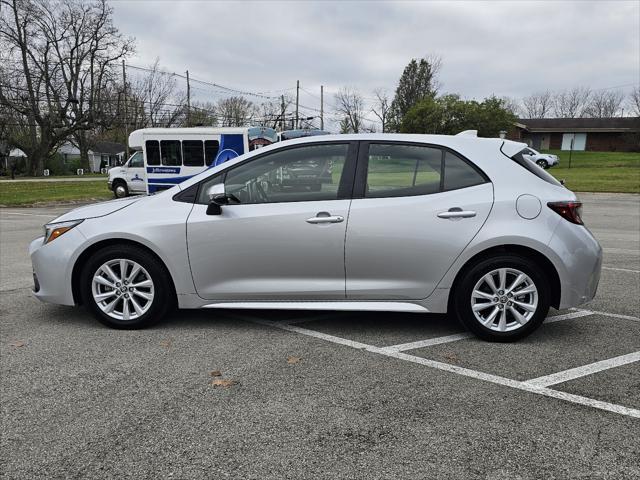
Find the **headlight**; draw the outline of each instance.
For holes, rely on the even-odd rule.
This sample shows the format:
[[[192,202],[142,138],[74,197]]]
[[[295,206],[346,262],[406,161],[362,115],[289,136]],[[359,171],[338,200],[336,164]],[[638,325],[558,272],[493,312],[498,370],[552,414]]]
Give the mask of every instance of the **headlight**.
[[[44,225],[44,231],[45,235],[44,244],[49,243],[75,227],[84,221],[84,219],[79,219],[81,220],[77,220],[55,223]]]

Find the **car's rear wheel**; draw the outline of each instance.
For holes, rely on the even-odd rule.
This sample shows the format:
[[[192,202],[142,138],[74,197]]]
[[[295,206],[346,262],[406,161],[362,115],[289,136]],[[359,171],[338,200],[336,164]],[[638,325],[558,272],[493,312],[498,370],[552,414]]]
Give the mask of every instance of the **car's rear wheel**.
[[[127,185],[124,181],[119,180],[114,182],[112,188],[115,197],[118,198],[122,198],[127,197],[129,193]]]
[[[536,162],[541,168],[546,169],[548,168],[548,163],[547,161],[543,159],[540,159]]]
[[[524,257],[505,254],[480,261],[468,270],[454,293],[454,308],[458,317],[467,328],[481,338],[492,341],[506,342],[518,340],[532,333],[545,319],[549,309],[550,301],[549,282],[544,273],[535,263]]]
[[[145,250],[131,245],[113,245],[105,248],[94,254],[83,268],[80,279],[83,302],[100,322],[112,328],[125,329],[134,329],[146,327],[159,321],[172,305],[173,293],[168,274],[155,257]]]

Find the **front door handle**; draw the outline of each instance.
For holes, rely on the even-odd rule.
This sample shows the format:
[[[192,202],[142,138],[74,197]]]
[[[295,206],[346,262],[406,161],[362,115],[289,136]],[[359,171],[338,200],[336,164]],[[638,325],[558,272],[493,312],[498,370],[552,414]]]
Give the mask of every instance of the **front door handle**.
[[[339,215],[332,215],[327,212],[319,212],[315,217],[307,218],[306,222],[311,224],[334,223],[339,223],[344,221],[344,217]]]
[[[438,213],[437,216],[440,218],[449,219],[470,218],[476,216],[476,211],[464,210],[458,207],[453,207],[447,211]]]

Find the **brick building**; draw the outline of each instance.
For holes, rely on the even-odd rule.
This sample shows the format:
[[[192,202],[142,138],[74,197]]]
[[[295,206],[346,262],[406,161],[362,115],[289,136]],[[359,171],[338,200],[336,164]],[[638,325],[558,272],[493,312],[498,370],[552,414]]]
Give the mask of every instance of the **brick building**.
[[[508,133],[507,138],[524,142],[535,149],[540,150],[571,150],[608,151],[640,151],[640,117],[619,117],[617,118],[555,118],[533,119],[519,119]]]

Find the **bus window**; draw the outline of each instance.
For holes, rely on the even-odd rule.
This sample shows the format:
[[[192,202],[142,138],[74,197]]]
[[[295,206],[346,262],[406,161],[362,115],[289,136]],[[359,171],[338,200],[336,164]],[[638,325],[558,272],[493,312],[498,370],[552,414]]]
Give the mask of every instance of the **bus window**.
[[[161,155],[162,165],[167,166],[179,166],[182,164],[181,151],[181,146],[179,140],[161,140]]]
[[[156,140],[148,140],[145,145],[147,160],[147,165],[160,165],[160,153],[159,142]]]
[[[212,165],[218,153],[219,147],[219,142],[216,140],[205,140],[204,144],[205,146],[205,161],[206,165]]]
[[[199,140],[182,140],[183,156],[183,165],[195,167],[196,166],[204,166],[203,146],[203,142]]]

